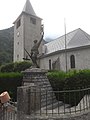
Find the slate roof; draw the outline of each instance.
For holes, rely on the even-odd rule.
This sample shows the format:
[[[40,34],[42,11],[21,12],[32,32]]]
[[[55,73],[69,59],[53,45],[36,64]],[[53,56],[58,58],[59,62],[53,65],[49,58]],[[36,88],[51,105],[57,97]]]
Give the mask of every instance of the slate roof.
[[[85,32],[79,28],[80,29],[77,29],[67,34],[66,35],[66,45],[67,49],[74,48],[82,46],[90,45],[90,35]],[[49,54],[60,50],[64,50],[65,48],[65,35],[62,36],[48,43],[43,46],[44,47],[43,50],[44,48],[44,53],[47,54]]]
[[[29,0],[27,0],[25,4],[22,12],[24,12],[28,14],[30,14],[36,16],[36,14]]]

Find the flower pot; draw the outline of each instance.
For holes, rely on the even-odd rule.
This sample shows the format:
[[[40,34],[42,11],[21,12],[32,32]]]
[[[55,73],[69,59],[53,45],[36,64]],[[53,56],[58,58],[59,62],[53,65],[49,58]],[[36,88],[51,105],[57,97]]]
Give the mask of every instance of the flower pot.
[[[7,91],[6,91],[2,93],[1,92],[0,97],[1,103],[5,103],[9,101],[10,99],[10,97]]]

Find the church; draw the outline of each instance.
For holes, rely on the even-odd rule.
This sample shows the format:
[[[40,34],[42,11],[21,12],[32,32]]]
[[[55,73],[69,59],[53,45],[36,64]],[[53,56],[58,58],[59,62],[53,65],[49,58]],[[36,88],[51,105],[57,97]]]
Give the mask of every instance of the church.
[[[83,69],[90,69],[90,35],[86,33],[86,32],[79,28],[77,29],[52,41],[47,43],[46,44],[44,40],[40,43],[39,50],[38,63],[41,69],[54,70],[58,70],[67,71],[73,69],[78,69],[76,70]],[[35,12],[29,0],[27,0],[23,9],[21,13],[18,17],[14,22],[14,62],[19,61],[23,61],[25,57],[26,58],[29,59],[29,56],[25,50],[27,50],[29,54],[33,45],[34,39],[39,41],[41,37],[42,27],[42,18],[38,17]]]

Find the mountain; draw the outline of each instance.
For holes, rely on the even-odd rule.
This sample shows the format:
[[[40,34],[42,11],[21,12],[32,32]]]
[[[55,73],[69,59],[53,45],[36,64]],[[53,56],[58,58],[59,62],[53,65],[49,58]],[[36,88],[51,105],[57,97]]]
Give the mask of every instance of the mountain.
[[[14,35],[14,27],[13,26],[7,29],[1,30],[0,31],[0,65],[7,63],[12,62],[13,58],[13,49]]]

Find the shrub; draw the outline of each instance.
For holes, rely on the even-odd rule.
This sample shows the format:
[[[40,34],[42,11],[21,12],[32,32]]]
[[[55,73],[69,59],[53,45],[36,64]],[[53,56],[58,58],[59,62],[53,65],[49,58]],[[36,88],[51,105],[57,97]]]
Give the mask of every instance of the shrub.
[[[12,99],[16,100],[17,96],[17,88],[19,85],[20,87],[22,83],[22,79],[23,77],[21,73],[0,73],[0,93],[5,92],[3,91],[8,91]]]
[[[18,62],[14,63],[14,72],[19,72],[23,71],[28,68],[31,67],[31,62],[24,61],[22,62]]]
[[[10,64],[3,65],[0,67],[0,71],[3,72],[13,72],[14,68],[14,63],[8,63]]]
[[[81,70],[77,71],[72,73],[73,72],[67,73],[67,76],[65,82],[65,89],[76,89],[85,88],[90,86],[90,70]]]
[[[19,62],[11,63],[4,65],[1,66],[0,69],[1,72],[19,72],[23,71],[28,68],[31,67],[31,62],[23,61],[24,62]]]
[[[90,86],[90,70],[80,70],[76,71],[72,71],[68,72],[66,76],[67,76],[65,80],[65,84],[64,89],[67,90],[79,90],[83,88],[86,88]],[[72,93],[72,95],[70,92],[70,96],[71,100],[70,101],[72,106],[76,104],[76,106],[77,105],[86,93],[80,92],[77,91],[76,93]],[[64,96],[66,97],[66,102],[69,103],[68,95]],[[75,102],[75,95],[76,97],[76,103]]]
[[[64,91],[63,90],[65,82],[65,80],[64,80],[66,75],[65,72],[61,71],[50,71],[52,72],[48,72],[47,76],[49,80],[54,91]],[[60,95],[56,92],[55,93],[57,100],[63,100],[63,94],[60,94]]]
[[[65,72],[61,71],[56,71],[54,72],[50,71],[52,72],[48,72],[47,76],[53,88],[53,90],[63,90],[64,84],[64,80],[66,75]]]
[[[61,71],[57,71],[53,72],[52,71],[48,73],[48,79],[49,79],[51,84],[53,88],[53,90],[57,91],[58,90],[62,91],[65,90],[63,91],[68,90],[75,90],[79,89],[77,90],[84,88],[86,88],[90,86],[90,70],[72,70],[74,71],[70,71],[66,73],[65,73]],[[71,92],[73,93],[68,93],[62,94],[64,93],[60,94],[62,93],[58,94],[56,94],[56,98],[59,100],[65,101],[67,103],[71,103],[72,106],[76,104],[77,105],[80,101],[82,98],[86,93],[78,92],[75,93]],[[77,99],[76,98],[76,103],[75,100],[75,95]],[[70,99],[68,98],[70,95]]]

